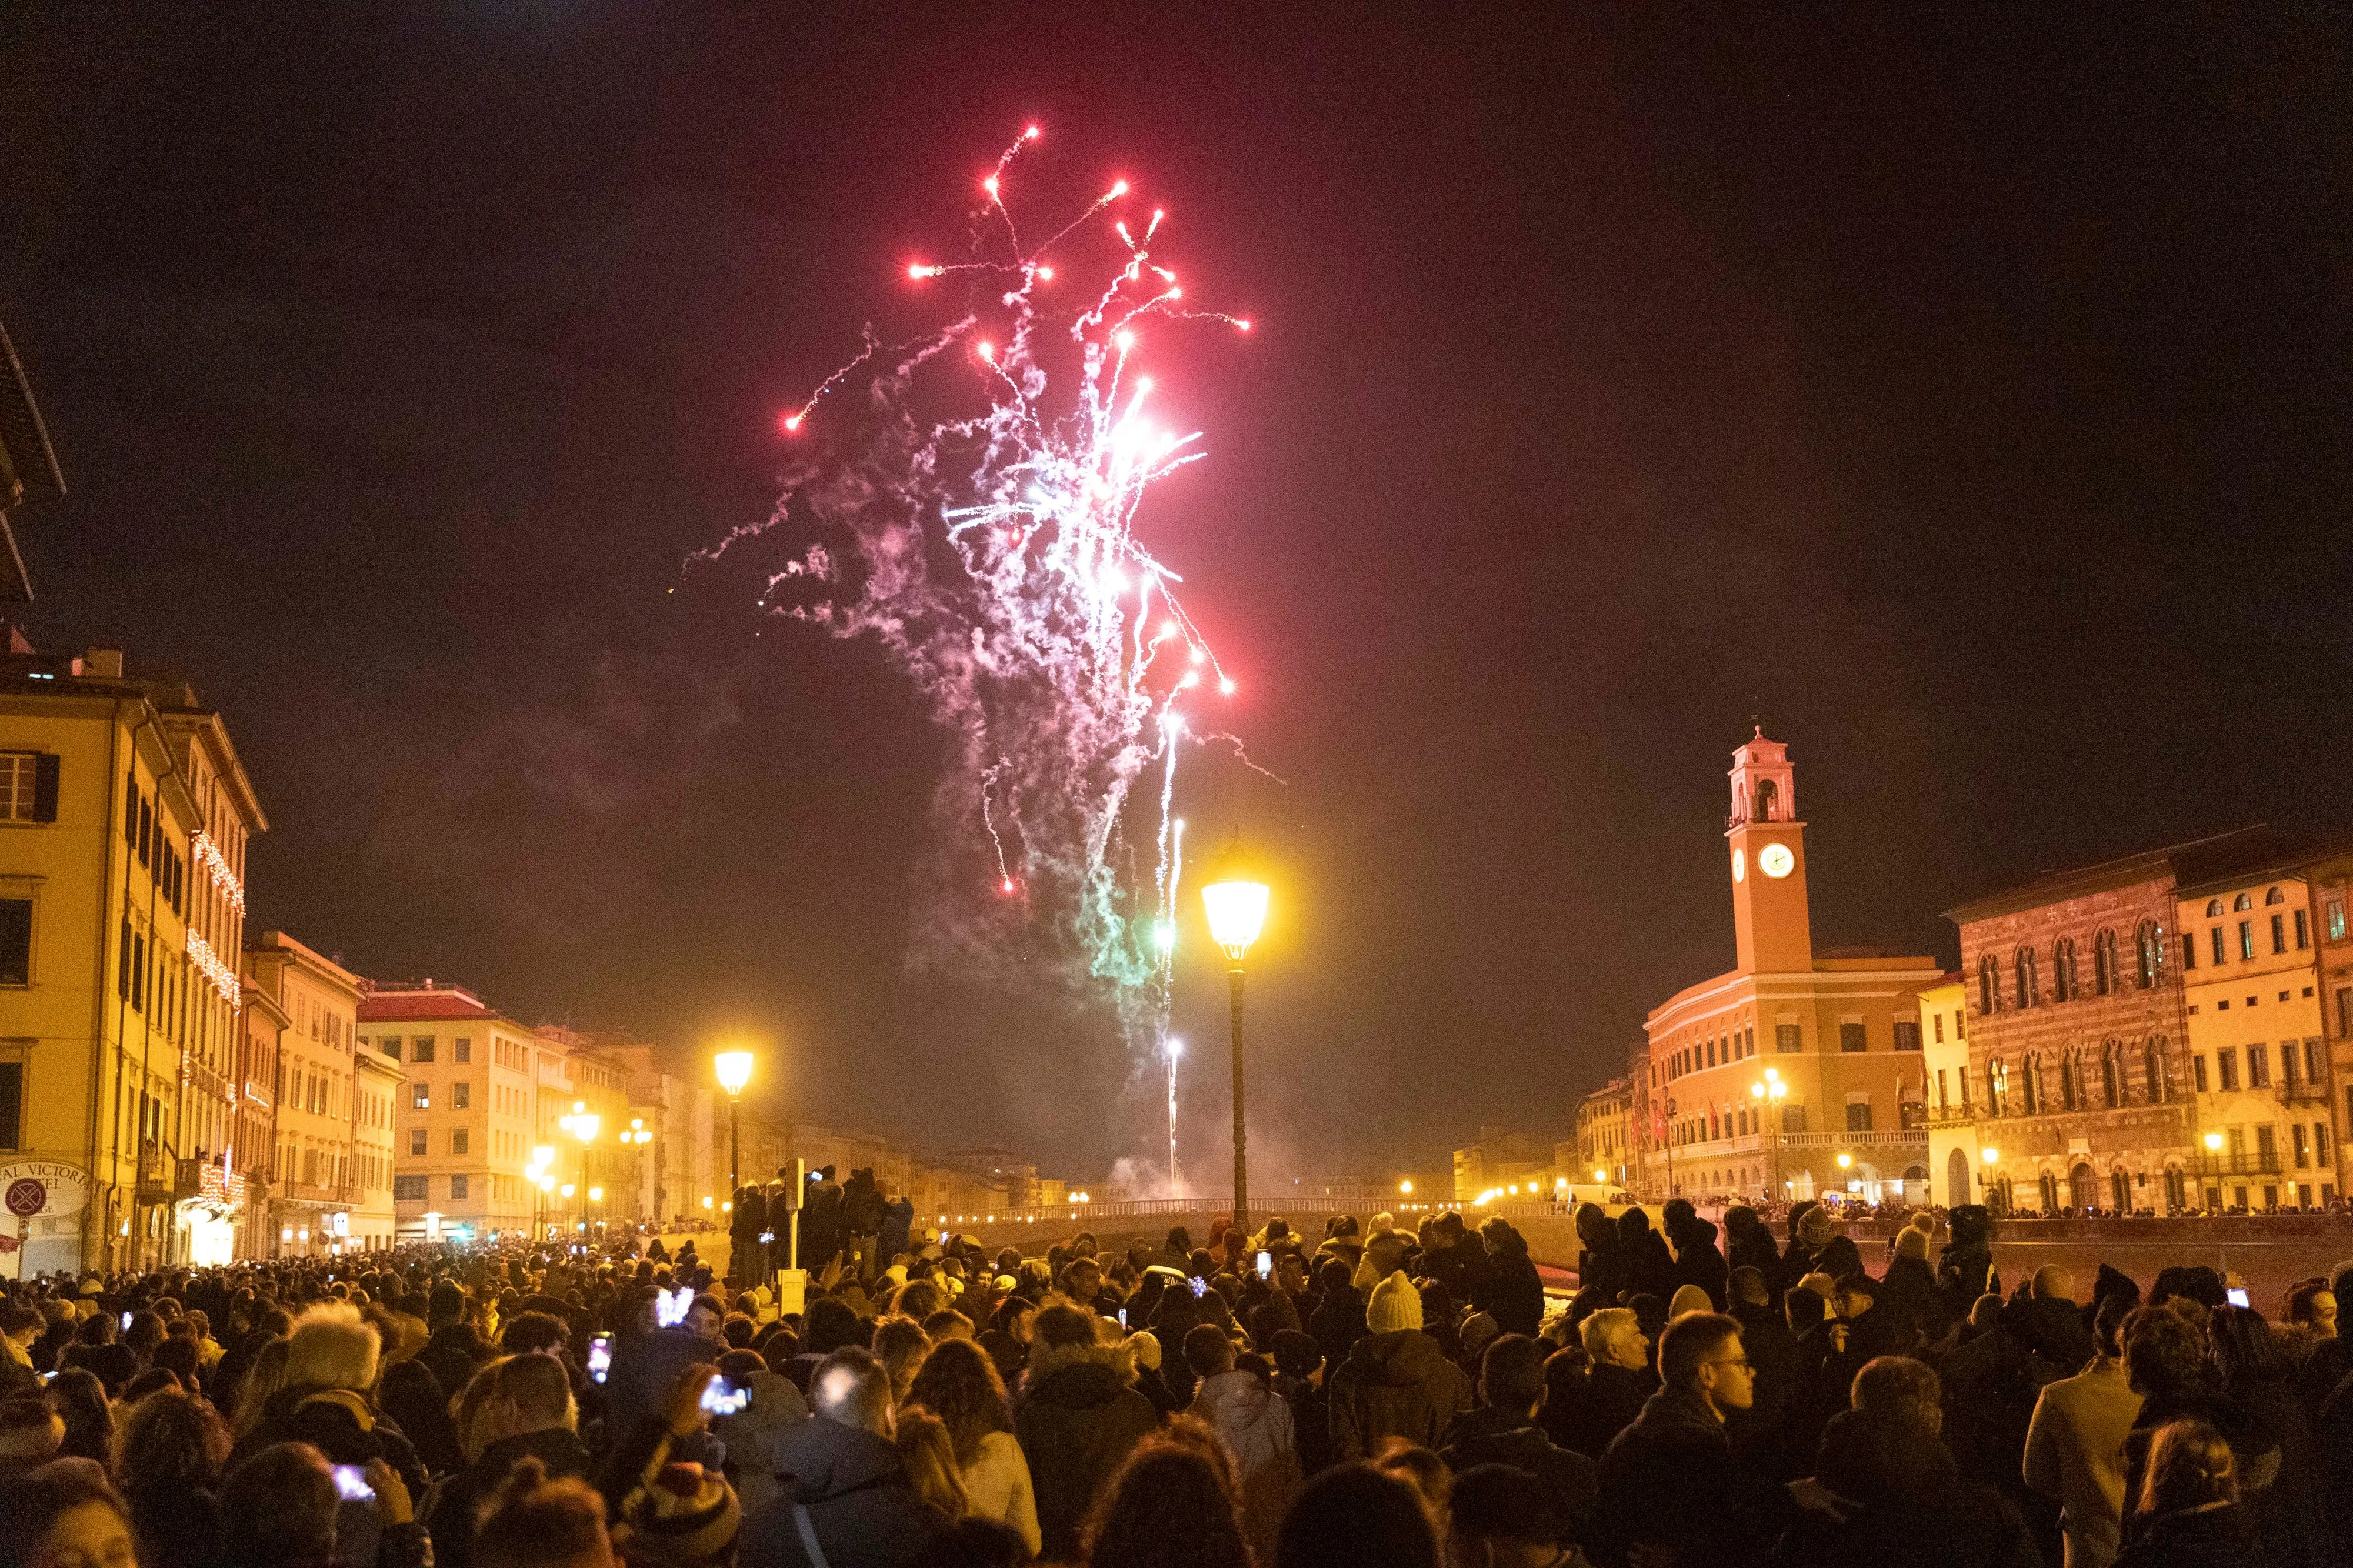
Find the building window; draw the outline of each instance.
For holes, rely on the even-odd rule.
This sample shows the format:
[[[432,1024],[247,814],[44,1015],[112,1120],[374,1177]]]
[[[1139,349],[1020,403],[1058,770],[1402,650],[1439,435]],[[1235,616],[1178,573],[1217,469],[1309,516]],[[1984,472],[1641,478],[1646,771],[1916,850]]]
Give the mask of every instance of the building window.
[[[429,1084],[423,1082],[416,1082],[409,1086],[412,1110],[425,1110],[430,1109],[430,1096]]]
[[[396,1175],[393,1179],[393,1196],[398,1202],[421,1202],[427,1200],[428,1177],[419,1174]]]
[[[9,821],[51,823],[56,821],[59,760],[55,753],[0,752],[0,817]]]
[[[2120,1046],[2111,1040],[2103,1047],[2102,1058],[2104,1101],[2108,1109],[2120,1108],[2124,1102],[2124,1088],[2119,1059]]]
[[[383,1055],[397,1062],[401,1058],[400,1037],[396,1036],[381,1037],[379,1047]]]
[[[410,1151],[412,1156],[424,1156],[428,1152],[427,1130],[419,1128],[412,1130],[410,1135]]]
[[[2116,988],[2117,973],[2116,966],[2117,952],[2116,939],[2114,931],[2103,930],[2095,935],[2094,943],[2095,994],[2102,996],[2111,995]]]
[[[1806,1114],[1804,1106],[1785,1104],[1782,1108],[1782,1134],[1787,1135],[1802,1135],[1806,1131]]]
[[[1865,1051],[1867,1047],[1865,1026],[1858,1022],[1842,1022],[1840,1026],[1840,1044],[1841,1051],[1851,1053]]]
[[[2075,948],[2073,938],[2063,938],[2054,942],[2052,948],[2053,1003],[2063,1003],[2081,995],[2076,978]]]
[[[2185,971],[2194,971],[2199,965],[2197,940],[2193,932],[2185,932],[2182,937],[2183,964]]]
[[[2014,957],[2016,1005],[2022,1009],[2037,1005],[2040,1000],[2039,970],[2033,950],[2030,947],[2020,949]]]
[[[2295,946],[2299,952],[2309,948],[2309,924],[2307,911],[2301,907],[2293,911],[2295,937]]]
[[[418,1037],[413,1042],[410,1060],[416,1063],[432,1063],[435,1059],[436,1042],[434,1037]]]
[[[2268,918],[2273,953],[2277,954],[2286,952],[2286,944],[2284,914],[2274,913]]]
[[[2242,960],[2252,960],[2255,955],[2253,921],[2242,921],[2237,923],[2239,952]]]
[[[1931,1014],[1934,1043],[1941,1044],[1945,1043],[1944,1015],[1940,1013]]]
[[[454,1052],[453,1060],[459,1064],[470,1064],[471,1037],[459,1037],[453,1039]]]
[[[2219,1075],[2219,1088],[2226,1092],[2236,1090],[2239,1087],[2238,1058],[2235,1047],[2221,1047],[2216,1054]]]
[[[1999,1057],[1990,1061],[1987,1069],[1989,1087],[1988,1104],[1991,1114],[1998,1118],[2007,1115],[2007,1097],[2008,1077],[2006,1066]]]
[[[453,1203],[464,1201],[469,1197],[470,1175],[463,1173],[453,1173],[449,1178],[449,1197]]]
[[[453,1084],[451,1106],[454,1110],[470,1110],[470,1081],[459,1080]]]
[[[25,1063],[16,1061],[0,1062],[0,1150],[15,1151],[23,1147],[23,1096]]]
[[[2330,1160],[2329,1131],[2326,1123],[2317,1121],[2312,1124],[2316,1165],[2324,1169],[2328,1167]]]
[[[2270,1051],[2267,1044],[2256,1043],[2246,1047],[2247,1079],[2249,1089],[2269,1088],[2272,1080],[2270,1067]]]
[[[2192,1057],[2194,1089],[2199,1093],[2208,1092],[2210,1089],[2207,1058],[2202,1053]]]
[[[450,1136],[450,1152],[453,1156],[466,1156],[470,1152],[470,1130],[460,1128],[452,1130]]]
[[[28,899],[0,899],[0,986],[23,987],[30,984],[33,931],[33,901]]]
[[[2263,902],[2267,906],[2275,906],[2284,903],[2284,896],[2281,888],[2274,886],[2267,890]]]
[[[2164,1060],[2164,1048],[2161,1043],[2153,1040],[2144,1047],[2144,1066],[2147,1100],[2152,1104],[2165,1103],[2169,1099],[2169,1086]]]
[[[1940,1112],[1949,1109],[1949,1099],[1947,1069],[1939,1068],[1936,1072],[1938,1106]]]
[[[2228,961],[2224,930],[2221,926],[2212,927],[2210,933],[2212,962],[2219,966]]]
[[[2307,1129],[2305,1123],[2297,1123],[2291,1126],[2294,1162],[2297,1169],[2309,1169],[2311,1156]]]
[[[1873,1131],[1873,1108],[1868,1101],[1850,1102],[1845,1108],[1846,1130],[1851,1132],[1865,1132]]]
[[[2256,1155],[2259,1170],[2268,1173],[2278,1169],[2278,1152],[2275,1129],[2271,1125],[2266,1124],[2256,1127]]]
[[[1917,1051],[1921,1050],[1920,1026],[1916,1020],[1897,1020],[1894,1025],[1894,1048],[1898,1051]]]
[[[1802,1049],[1801,1027],[1799,1024],[1783,1023],[1776,1026],[1777,1052],[1780,1054],[1799,1053]]]
[[[1982,1014],[1993,1014],[2000,1005],[1999,967],[1990,954],[1981,957],[1979,970],[1980,1010]]]
[[[2341,893],[2330,895],[2325,905],[2325,920],[2327,941],[2344,941],[2348,928],[2345,899]]]

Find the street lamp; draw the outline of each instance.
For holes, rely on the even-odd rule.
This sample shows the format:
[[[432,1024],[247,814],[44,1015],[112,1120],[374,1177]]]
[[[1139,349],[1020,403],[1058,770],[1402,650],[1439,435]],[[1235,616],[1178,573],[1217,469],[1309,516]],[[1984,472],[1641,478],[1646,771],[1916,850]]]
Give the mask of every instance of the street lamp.
[[[1751,1084],[1751,1096],[1766,1108],[1760,1114],[1764,1124],[1767,1162],[1766,1190],[1768,1195],[1778,1190],[1778,1142],[1781,1117],[1778,1108],[1788,1092],[1788,1086],[1780,1077],[1778,1068],[1767,1068],[1761,1079]]]
[[[1234,1169],[1234,1228],[1248,1236],[1244,1067],[1242,1047],[1245,954],[1262,931],[1271,892],[1266,884],[1250,879],[1240,870],[1239,835],[1234,847],[1228,851],[1225,875],[1203,887],[1202,895],[1212,938],[1229,959],[1231,1030]]]
[[[745,1049],[717,1053],[713,1060],[718,1081],[729,1095],[731,1143],[730,1192],[740,1189],[740,1138],[739,1106],[740,1095],[751,1078],[754,1060],[753,1054]]]
[[[601,1119],[598,1113],[588,1110],[584,1101],[575,1101],[571,1114],[560,1120],[559,1126],[580,1143],[579,1183],[566,1186],[566,1196],[571,1195],[574,1184],[585,1188],[587,1181],[587,1149],[596,1139],[601,1127]],[[580,1226],[585,1230],[587,1217],[585,1204],[580,1210]]]

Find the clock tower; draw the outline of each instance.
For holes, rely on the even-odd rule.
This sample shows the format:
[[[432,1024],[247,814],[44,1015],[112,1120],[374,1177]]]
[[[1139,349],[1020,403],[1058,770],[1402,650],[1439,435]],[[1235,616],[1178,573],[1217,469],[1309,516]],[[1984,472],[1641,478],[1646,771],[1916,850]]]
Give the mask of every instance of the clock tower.
[[[1731,805],[1727,832],[1736,935],[1737,973],[1809,973],[1813,969],[1802,823],[1795,812],[1794,774],[1784,745],[1764,737],[1759,726],[1750,741],[1736,750],[1730,773]]]

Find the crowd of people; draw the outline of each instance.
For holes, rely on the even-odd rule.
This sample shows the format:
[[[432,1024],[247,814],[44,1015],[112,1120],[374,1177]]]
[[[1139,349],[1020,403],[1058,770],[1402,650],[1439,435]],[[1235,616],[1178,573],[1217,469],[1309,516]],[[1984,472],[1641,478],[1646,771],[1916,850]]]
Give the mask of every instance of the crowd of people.
[[[1736,1206],[1719,1226],[1678,1201],[1662,1211],[1580,1209],[1577,1290],[1550,1297],[1512,1225],[1452,1214],[1332,1220],[1321,1237],[1217,1225],[1199,1247],[1181,1229],[1108,1253],[1083,1233],[1037,1256],[839,1225],[797,1310],[784,1310],[765,1265],[728,1280],[685,1245],[392,1253],[8,1284],[0,1313],[0,1567],[607,1568],[616,1563],[793,1568],[984,1568],[1039,1562],[1101,1568],[1516,1568],[1865,1563],[2147,1568],[2327,1568],[2353,1563],[2353,1364],[2336,1331],[2337,1276],[2301,1282],[2269,1318],[2202,1267],[2079,1281],[2047,1267],[2005,1289],[1985,1211],[1911,1215],[1872,1257],[1822,1209],[1796,1205],[1778,1226]]]

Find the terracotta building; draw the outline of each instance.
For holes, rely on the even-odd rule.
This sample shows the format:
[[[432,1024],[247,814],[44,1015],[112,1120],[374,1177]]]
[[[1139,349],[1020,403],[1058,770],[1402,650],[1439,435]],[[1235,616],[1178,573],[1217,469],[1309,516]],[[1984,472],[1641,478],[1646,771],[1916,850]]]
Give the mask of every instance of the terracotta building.
[[[1736,957],[1734,969],[1685,988],[1652,1011],[1630,1070],[1630,1133],[1638,1149],[1637,1185],[1649,1195],[1814,1197],[1835,1191],[1870,1201],[1894,1196],[1926,1199],[1928,1177],[1919,993],[1942,973],[1936,960],[1862,948],[1816,950],[1811,935],[1806,847],[1787,749],[1759,731],[1734,753],[1726,839]]]

